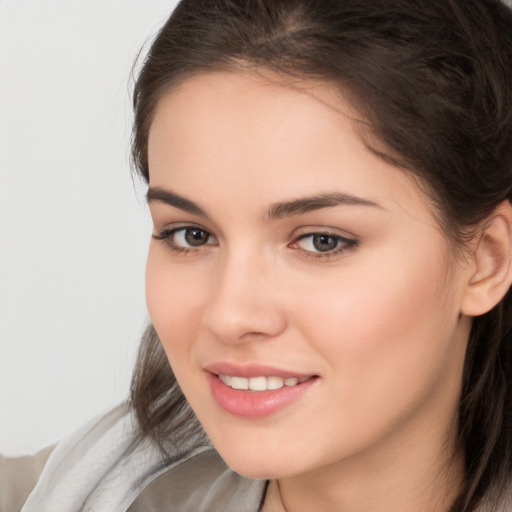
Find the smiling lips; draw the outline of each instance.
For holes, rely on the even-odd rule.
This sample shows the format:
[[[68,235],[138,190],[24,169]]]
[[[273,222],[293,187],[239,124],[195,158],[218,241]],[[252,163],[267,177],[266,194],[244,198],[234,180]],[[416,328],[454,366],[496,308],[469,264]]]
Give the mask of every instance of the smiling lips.
[[[241,367],[228,364],[210,366],[205,369],[211,392],[214,399],[225,412],[238,417],[254,419],[261,418],[274,414],[295,402],[319,380],[318,376],[312,375],[295,375],[291,373],[266,367]]]

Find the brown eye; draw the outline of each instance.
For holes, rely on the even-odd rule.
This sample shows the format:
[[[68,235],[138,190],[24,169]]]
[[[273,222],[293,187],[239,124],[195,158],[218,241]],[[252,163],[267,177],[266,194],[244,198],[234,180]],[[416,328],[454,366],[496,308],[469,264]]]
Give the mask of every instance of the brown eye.
[[[216,238],[207,230],[197,226],[190,226],[173,229],[167,229],[160,233],[153,235],[153,238],[164,241],[166,245],[176,252],[188,251],[201,248],[204,246],[212,246],[217,244]]]
[[[313,232],[300,236],[291,246],[300,249],[309,256],[324,257],[329,257],[337,255],[354,248],[358,246],[359,241],[354,239],[349,239],[336,234],[325,232]]]
[[[179,231],[184,231],[184,239],[189,246],[194,247],[198,247],[207,244],[211,235],[206,231],[202,229],[196,228],[188,228]]]
[[[325,234],[317,234],[312,237],[312,244],[315,249],[319,252],[327,252],[336,249],[339,243],[339,239],[333,236]]]

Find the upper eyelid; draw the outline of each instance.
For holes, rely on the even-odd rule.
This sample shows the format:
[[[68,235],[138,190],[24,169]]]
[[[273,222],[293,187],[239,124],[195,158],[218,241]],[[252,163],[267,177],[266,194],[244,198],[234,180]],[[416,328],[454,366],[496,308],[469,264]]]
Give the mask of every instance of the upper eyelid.
[[[315,231],[311,231],[303,233],[300,234],[295,237],[295,239],[299,239],[309,237],[307,236],[321,235],[332,236],[330,237],[348,240],[353,240],[357,238],[352,235],[347,235],[336,233],[332,231],[328,230],[317,230]]]
[[[210,235],[215,236],[211,230],[198,223],[184,222],[179,222],[175,223],[164,224],[160,229],[154,226],[153,230],[159,233],[168,232],[175,232],[180,230],[189,228],[196,229],[200,229],[205,231],[209,233]]]
[[[188,229],[197,229],[205,232],[211,237],[217,240],[217,237],[209,230],[199,225],[193,225],[189,224],[184,226],[171,227],[163,228],[162,230],[158,230],[157,235],[160,234],[174,235],[178,232],[187,230]]]
[[[355,234],[348,231],[338,228],[323,226],[305,226],[295,230],[291,238],[298,239],[301,237],[318,234],[322,234],[340,238],[350,240],[357,240],[360,238]]]
[[[318,235],[323,235],[337,239],[343,243],[344,242],[350,244],[359,244],[359,240],[356,238],[351,238],[330,232],[312,231],[314,232],[305,233],[298,236],[293,239],[292,244],[304,239]]]

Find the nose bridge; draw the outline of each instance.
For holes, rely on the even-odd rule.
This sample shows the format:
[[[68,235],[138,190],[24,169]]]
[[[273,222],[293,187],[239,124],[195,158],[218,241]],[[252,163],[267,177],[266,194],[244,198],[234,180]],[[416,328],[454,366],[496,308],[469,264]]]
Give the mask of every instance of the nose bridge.
[[[226,252],[219,260],[218,273],[214,278],[203,320],[204,326],[222,342],[238,342],[250,339],[276,337],[285,327],[286,321],[284,312],[280,306],[276,292],[275,273],[276,269],[262,251],[251,250],[250,245]]]

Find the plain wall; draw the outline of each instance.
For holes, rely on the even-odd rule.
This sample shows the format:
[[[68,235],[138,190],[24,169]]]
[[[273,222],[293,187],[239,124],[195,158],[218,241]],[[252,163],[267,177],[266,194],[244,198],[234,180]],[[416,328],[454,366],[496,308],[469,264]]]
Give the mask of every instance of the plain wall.
[[[90,418],[126,398],[138,340],[147,320],[144,296],[144,261],[150,234],[149,216],[143,198],[144,186],[132,182],[129,165],[129,141],[131,126],[130,77],[133,60],[146,39],[159,28],[177,2],[168,0],[0,0],[0,452],[11,455],[29,453],[54,442]]]

